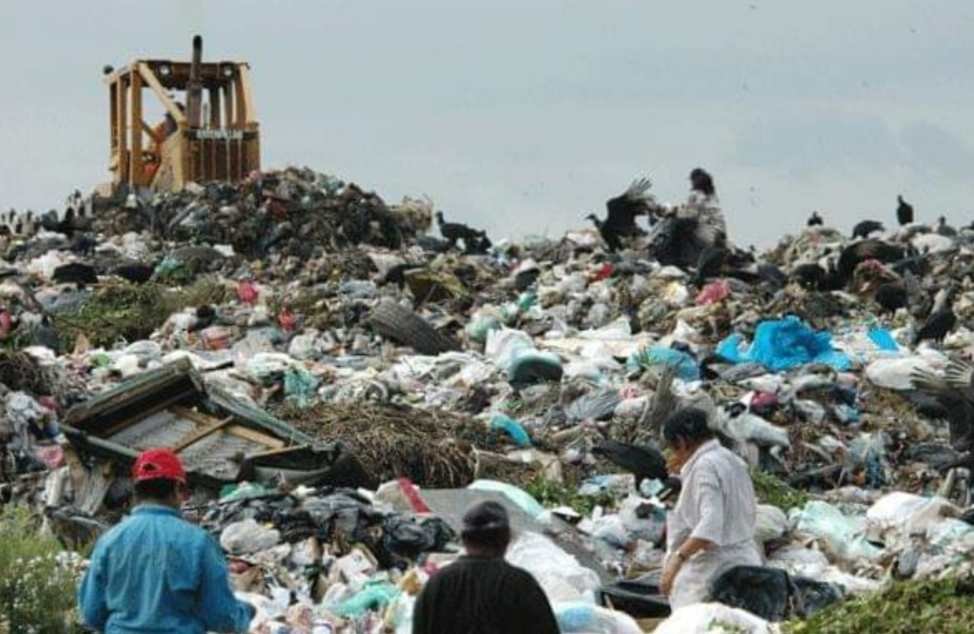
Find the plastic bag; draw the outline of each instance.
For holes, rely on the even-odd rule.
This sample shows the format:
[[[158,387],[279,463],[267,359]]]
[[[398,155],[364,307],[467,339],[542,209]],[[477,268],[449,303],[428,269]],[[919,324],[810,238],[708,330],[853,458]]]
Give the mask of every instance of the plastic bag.
[[[533,532],[522,532],[512,544],[506,555],[506,559],[511,564],[525,569],[535,578],[544,591],[550,602],[569,601],[592,601],[595,592],[600,586],[600,579],[594,571],[581,565],[574,557],[563,550],[547,537]]]
[[[729,297],[731,293],[730,284],[725,280],[720,280],[706,285],[701,290],[696,297],[696,304],[699,306],[706,306],[720,302]]]
[[[779,320],[762,321],[756,328],[754,340],[746,351],[741,351],[742,336],[738,334],[730,335],[717,346],[717,354],[733,363],[741,363],[751,361],[758,362],[774,372],[784,371],[809,363],[821,363],[826,364],[838,370],[850,369],[851,363],[847,355],[834,349],[831,342],[831,335],[824,331],[814,331],[795,316],[789,316]]]
[[[836,555],[846,561],[861,559],[875,560],[881,556],[883,551],[867,541],[864,536],[865,522],[864,518],[853,518],[843,515],[839,509],[825,502],[814,500],[808,502],[803,509],[792,509],[789,518],[797,531],[807,533],[825,541]]]
[[[632,618],[624,613],[610,610],[584,602],[565,602],[552,605],[561,633],[598,634],[642,634],[642,630]]]
[[[677,610],[655,629],[654,634],[777,634],[778,629],[766,620],[742,610],[715,603],[702,603],[685,606]]]
[[[342,602],[333,608],[334,613],[338,616],[349,618],[355,618],[363,615],[368,611],[377,611],[381,610],[398,596],[399,591],[396,587],[381,581],[366,584],[363,589],[352,597]]]
[[[762,544],[782,537],[787,532],[788,524],[788,519],[785,513],[779,507],[763,504],[757,505],[755,532],[755,539]]]
[[[523,490],[510,484],[491,480],[476,480],[467,488],[475,490],[496,492],[501,493],[522,510],[533,518],[539,517],[545,510],[543,506],[529,494]]]
[[[912,389],[911,375],[914,371],[921,370],[927,372],[934,372],[931,365],[925,358],[918,356],[901,358],[879,359],[869,364],[865,370],[865,374],[871,383],[877,386],[900,391]]]
[[[532,442],[530,436],[521,424],[517,421],[503,414],[495,414],[492,418],[490,424],[491,429],[505,432],[513,441],[516,445],[522,448],[532,447]]]
[[[641,367],[645,368],[658,365],[671,366],[677,370],[677,376],[684,381],[694,381],[700,379],[699,367],[695,359],[687,353],[671,348],[660,346],[652,346],[630,356],[626,363],[627,370],[633,371]]]
[[[294,402],[300,407],[308,407],[311,403],[315,396],[316,391],[320,383],[319,379],[305,370],[297,368],[288,368],[284,374],[284,389],[286,398]]]
[[[253,519],[247,519],[229,525],[224,529],[220,537],[220,543],[224,550],[233,555],[254,554],[261,551],[268,550],[281,542],[279,531],[259,524]]]

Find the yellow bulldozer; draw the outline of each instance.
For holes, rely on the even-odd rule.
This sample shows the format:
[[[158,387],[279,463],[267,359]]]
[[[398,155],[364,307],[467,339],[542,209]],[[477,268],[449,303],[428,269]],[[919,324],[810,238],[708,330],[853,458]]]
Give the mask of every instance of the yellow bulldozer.
[[[105,67],[105,80],[109,90],[110,112],[110,165],[113,192],[134,191],[146,188],[157,191],[180,191],[190,182],[201,184],[217,181],[238,182],[260,167],[259,127],[256,118],[248,63],[227,61],[203,63],[202,58],[203,39],[198,35],[193,38],[193,53],[191,62],[150,59],[139,59],[120,69]],[[144,119],[146,94],[156,99],[163,109],[162,120],[152,125]]]

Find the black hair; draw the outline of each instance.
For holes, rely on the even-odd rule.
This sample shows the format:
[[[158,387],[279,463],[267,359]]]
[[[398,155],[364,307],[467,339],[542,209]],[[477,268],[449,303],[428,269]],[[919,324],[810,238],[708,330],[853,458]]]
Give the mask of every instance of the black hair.
[[[165,500],[169,500],[176,494],[179,483],[173,480],[160,478],[134,482],[134,488],[136,495],[139,499]]]
[[[715,187],[711,175],[703,169],[698,167],[692,170],[690,176],[692,189],[700,192],[708,196],[713,196],[715,193]]]
[[[677,411],[669,416],[663,423],[663,436],[667,445],[673,446],[679,441],[695,445],[713,438],[714,434],[708,425],[707,414],[702,410],[695,408],[686,408]]]
[[[461,536],[464,543],[497,552],[504,552],[511,541],[511,530],[507,511],[500,503],[493,501],[485,501],[470,508],[464,515]]]

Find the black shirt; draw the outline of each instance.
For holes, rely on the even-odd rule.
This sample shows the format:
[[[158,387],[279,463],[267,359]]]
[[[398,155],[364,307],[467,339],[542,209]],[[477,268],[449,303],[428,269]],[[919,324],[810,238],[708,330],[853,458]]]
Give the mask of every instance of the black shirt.
[[[465,556],[432,576],[417,599],[413,616],[413,634],[559,634],[559,629],[547,598],[535,579],[525,570],[512,566],[500,558],[480,558]]]

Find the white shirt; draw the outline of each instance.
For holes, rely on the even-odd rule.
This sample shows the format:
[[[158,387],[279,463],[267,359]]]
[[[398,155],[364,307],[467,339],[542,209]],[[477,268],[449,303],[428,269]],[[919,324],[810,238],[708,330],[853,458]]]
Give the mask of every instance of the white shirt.
[[[715,547],[699,553],[683,564],[675,580],[670,598],[671,607],[676,608],[706,599],[711,581],[724,570],[737,565],[760,565],[762,561],[754,540],[756,517],[756,504],[753,486],[745,463],[731,451],[721,446],[717,440],[710,440],[699,447],[681,469],[682,489],[675,508],[667,515],[667,557],[671,556],[689,538],[699,538],[713,543]]]

